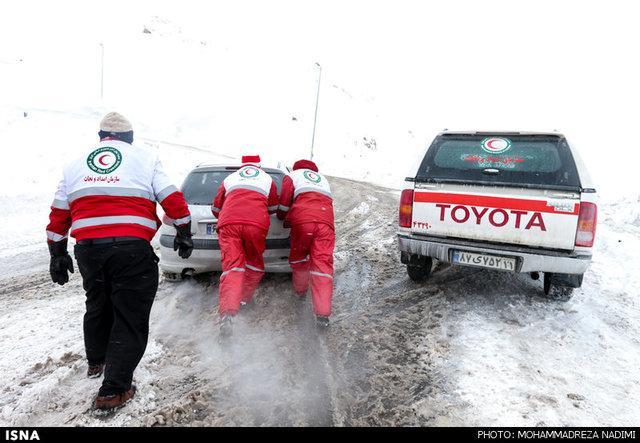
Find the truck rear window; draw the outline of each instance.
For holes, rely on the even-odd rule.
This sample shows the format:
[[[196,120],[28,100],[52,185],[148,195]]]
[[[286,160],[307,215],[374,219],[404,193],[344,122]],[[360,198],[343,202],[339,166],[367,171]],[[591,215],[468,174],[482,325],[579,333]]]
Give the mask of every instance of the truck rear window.
[[[519,135],[442,134],[433,141],[419,169],[416,180],[427,181],[480,182],[484,184],[503,185],[525,185],[566,189],[580,188],[580,184],[575,164],[565,138],[558,135]]]

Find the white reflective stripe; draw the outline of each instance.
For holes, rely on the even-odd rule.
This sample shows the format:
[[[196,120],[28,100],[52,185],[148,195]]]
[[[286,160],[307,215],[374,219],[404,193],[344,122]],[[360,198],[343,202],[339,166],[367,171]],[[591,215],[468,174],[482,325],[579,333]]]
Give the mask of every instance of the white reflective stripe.
[[[278,208],[278,206],[269,206],[268,209],[269,212],[272,212],[277,210]]]
[[[51,231],[46,230],[47,237],[48,239],[53,241],[56,242],[66,239],[67,239],[67,235],[61,235]]]
[[[222,209],[212,206],[212,212],[220,212],[221,210]]]
[[[301,263],[305,262],[309,260],[309,256],[305,257],[304,259],[295,261],[290,261],[290,264],[294,264]]]
[[[177,219],[172,222],[176,225],[182,225],[187,223],[191,221],[191,217],[190,215],[179,219]]]
[[[134,216],[107,216],[103,217],[95,217],[76,220],[72,223],[71,230],[73,230],[87,227],[116,224],[136,224],[151,228],[152,229],[157,229],[157,225],[156,221],[144,217]]]
[[[282,205],[279,205],[278,207],[280,211],[287,212],[290,208],[290,207]]]
[[[263,195],[268,196],[268,192],[261,188],[260,187],[252,186],[244,184],[234,184],[227,188],[225,192],[229,193],[235,190],[241,189],[245,189],[257,192]]]
[[[68,201],[71,202],[79,198],[87,196],[112,196],[135,197],[139,197],[154,201],[154,199],[151,193],[143,189],[119,187],[105,187],[90,187],[81,189],[77,191],[73,192],[68,195]]]
[[[69,209],[69,205],[67,201],[64,200],[54,199],[51,205],[51,207],[64,210],[68,210]]]
[[[266,272],[262,269],[260,269],[251,265],[247,264],[245,264],[245,267],[251,270],[258,272]]]
[[[332,194],[331,193],[319,188],[313,187],[303,187],[296,189],[294,192],[294,198],[298,196],[299,194],[309,192],[316,192],[327,196],[331,198],[332,198]]]
[[[167,197],[173,193],[178,191],[178,190],[174,185],[170,185],[163,189],[159,192],[156,195],[156,200],[157,202],[161,202]]]
[[[221,278],[229,273],[233,271],[238,272],[245,272],[245,270],[244,268],[240,268],[236,267],[224,272],[221,274]]]
[[[310,271],[310,274],[318,276],[327,277],[333,279],[333,276],[331,275],[318,272],[314,271]]]

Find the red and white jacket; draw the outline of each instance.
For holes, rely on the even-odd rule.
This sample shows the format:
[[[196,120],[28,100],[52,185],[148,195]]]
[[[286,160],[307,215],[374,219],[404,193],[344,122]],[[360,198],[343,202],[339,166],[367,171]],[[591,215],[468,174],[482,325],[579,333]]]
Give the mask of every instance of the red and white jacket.
[[[156,212],[156,202],[160,203],[166,214],[178,227],[191,221],[189,210],[183,195],[172,183],[164,172],[157,153],[117,140],[105,139],[84,155],[68,164],[65,168],[51,207],[50,222],[46,229],[48,242],[64,241],[69,234],[78,240],[93,238],[128,236],[151,240],[160,225]]]
[[[257,166],[249,164],[243,166],[237,171],[231,174],[223,181],[213,202],[212,213],[218,220],[217,229],[229,224],[240,224],[253,225],[268,231],[270,224],[270,214],[276,213],[278,206],[278,196],[276,184],[268,173]]]
[[[329,183],[323,175],[310,169],[296,169],[283,179],[282,187],[279,201],[278,218],[286,221],[292,226],[307,223],[322,223],[334,228],[334,215],[332,195]]]

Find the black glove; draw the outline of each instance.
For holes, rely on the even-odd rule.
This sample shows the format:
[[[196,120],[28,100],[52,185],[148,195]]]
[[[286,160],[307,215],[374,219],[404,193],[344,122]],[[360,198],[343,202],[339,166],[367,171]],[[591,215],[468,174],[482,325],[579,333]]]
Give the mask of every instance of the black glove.
[[[175,237],[173,247],[174,251],[178,251],[179,256],[184,259],[189,258],[194,248],[191,231],[191,221],[185,224],[180,226],[176,226],[177,233]]]
[[[51,257],[50,262],[50,273],[52,281],[61,285],[63,285],[69,281],[68,272],[74,273],[73,262],[67,251],[67,240],[56,242],[49,242],[48,244]]]

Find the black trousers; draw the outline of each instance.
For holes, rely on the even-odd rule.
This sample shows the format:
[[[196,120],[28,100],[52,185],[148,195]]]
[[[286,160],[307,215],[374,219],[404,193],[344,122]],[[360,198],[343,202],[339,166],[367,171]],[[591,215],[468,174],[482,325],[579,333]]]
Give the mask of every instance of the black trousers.
[[[149,243],[143,239],[123,242],[93,245],[76,245],[74,251],[77,264],[83,279],[83,286],[86,292],[86,312],[84,316],[84,335],[86,355],[89,364],[105,364],[104,380],[98,395],[110,395],[122,393],[130,389],[134,372],[146,349],[149,330],[149,316],[158,286],[158,259]]]

